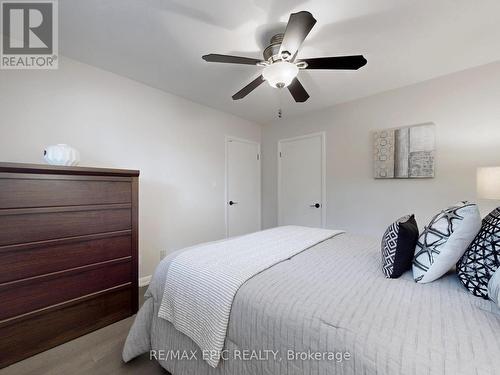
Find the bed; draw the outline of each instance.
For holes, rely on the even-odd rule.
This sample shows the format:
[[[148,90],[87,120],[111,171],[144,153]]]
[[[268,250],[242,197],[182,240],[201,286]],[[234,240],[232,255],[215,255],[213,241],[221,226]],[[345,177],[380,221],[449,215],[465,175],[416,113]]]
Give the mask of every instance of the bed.
[[[253,276],[239,288],[232,305],[225,343],[226,355],[216,368],[209,366],[192,340],[174,328],[170,322],[158,316],[169,266],[178,253],[171,256],[160,263],[145,294],[146,299],[131,329],[123,351],[123,360],[128,361],[151,350],[163,368],[175,375],[194,374],[198,375],[323,374],[414,374],[496,374],[500,368],[500,312],[494,303],[470,295],[460,283],[455,274],[451,273],[433,283],[422,285],[414,283],[410,272],[397,279],[386,279],[381,270],[379,240],[341,233]]]

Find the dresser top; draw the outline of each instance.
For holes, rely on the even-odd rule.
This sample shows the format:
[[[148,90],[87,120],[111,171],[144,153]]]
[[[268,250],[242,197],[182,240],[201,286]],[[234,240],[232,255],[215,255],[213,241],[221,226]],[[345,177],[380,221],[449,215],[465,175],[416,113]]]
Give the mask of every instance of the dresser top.
[[[102,176],[115,176],[134,177],[138,177],[140,172],[137,170],[115,169],[105,168],[83,167],[53,166],[55,165],[35,164],[13,163],[0,162],[0,173],[4,172],[11,173],[22,173],[45,174],[75,175]]]

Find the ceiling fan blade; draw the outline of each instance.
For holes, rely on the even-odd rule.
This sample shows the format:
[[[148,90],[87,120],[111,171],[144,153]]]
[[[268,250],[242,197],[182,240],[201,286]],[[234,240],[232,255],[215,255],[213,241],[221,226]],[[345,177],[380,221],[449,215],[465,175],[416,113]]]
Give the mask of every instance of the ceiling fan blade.
[[[210,54],[202,56],[203,60],[207,61],[208,62],[227,63],[240,64],[253,65],[257,65],[257,63],[262,62],[262,60],[251,58],[236,56],[217,54]]]
[[[288,89],[295,100],[297,102],[304,102],[308,100],[309,96],[309,95],[303,86],[297,78],[295,78],[292,82],[288,87]]]
[[[302,12],[292,13],[290,16],[280,48],[279,53],[288,53],[290,57],[294,57],[305,39],[317,21],[312,15],[312,14],[306,11],[300,11]]]
[[[361,55],[355,55],[351,56],[347,56],[327,57],[306,59],[302,59],[299,61],[305,61],[307,65],[306,69],[319,69],[352,70],[356,70],[362,67],[367,64],[367,60]]]
[[[233,100],[238,100],[243,98],[246,96],[260,85],[265,81],[262,75],[261,75],[255,79],[235,94],[232,97]]]

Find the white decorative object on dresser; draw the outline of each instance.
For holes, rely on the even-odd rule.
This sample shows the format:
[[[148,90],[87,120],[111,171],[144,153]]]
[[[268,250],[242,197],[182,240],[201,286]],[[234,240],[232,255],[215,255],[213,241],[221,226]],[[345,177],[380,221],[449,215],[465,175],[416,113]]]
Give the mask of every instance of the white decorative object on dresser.
[[[80,156],[78,151],[72,147],[66,144],[58,144],[56,145],[48,146],[44,151],[44,160],[49,164],[54,165],[71,166],[77,166],[80,160]]]

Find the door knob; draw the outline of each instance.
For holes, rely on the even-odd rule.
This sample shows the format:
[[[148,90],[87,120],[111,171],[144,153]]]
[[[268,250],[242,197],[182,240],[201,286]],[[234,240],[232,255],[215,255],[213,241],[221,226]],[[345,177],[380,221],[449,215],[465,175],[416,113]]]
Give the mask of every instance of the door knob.
[[[322,204],[316,203],[309,206],[312,208],[319,208],[322,206],[320,205]]]
[[[237,204],[239,203],[237,202],[235,202],[231,200],[228,202],[230,206]]]

